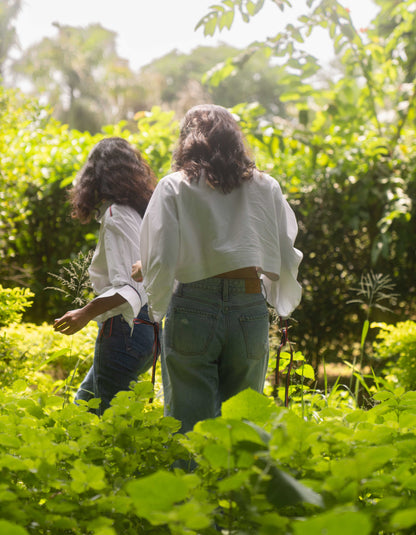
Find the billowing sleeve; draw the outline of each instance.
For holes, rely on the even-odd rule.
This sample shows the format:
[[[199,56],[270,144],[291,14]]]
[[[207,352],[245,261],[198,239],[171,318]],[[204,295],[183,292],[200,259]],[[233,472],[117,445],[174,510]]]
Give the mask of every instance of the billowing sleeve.
[[[153,321],[160,322],[167,310],[174,286],[176,267],[179,251],[179,242],[180,238],[177,208],[173,188],[169,181],[161,178],[152,196],[144,217],[141,232],[141,256],[144,287],[148,297],[149,315]]]
[[[297,280],[299,265],[303,257],[302,252],[295,248],[294,245],[298,230],[298,226],[294,212],[283,195],[279,184],[275,181],[274,194],[274,202],[277,226],[276,231],[279,237],[280,253],[281,264],[278,280],[271,280],[265,273],[261,277],[264,284],[268,302],[275,307],[276,311],[281,318],[288,318],[299,304],[301,299],[302,291],[301,286]]]

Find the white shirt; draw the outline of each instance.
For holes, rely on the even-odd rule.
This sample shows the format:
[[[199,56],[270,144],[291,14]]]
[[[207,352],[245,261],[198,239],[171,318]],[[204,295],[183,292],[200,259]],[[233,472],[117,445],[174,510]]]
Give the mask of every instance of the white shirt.
[[[301,287],[297,280],[298,267],[303,254],[293,246],[298,230],[296,219],[293,211],[283,196],[278,182],[268,175],[255,171],[253,178],[227,194],[212,188],[202,178],[197,182],[189,182],[181,172],[172,173],[160,180],[152,196],[143,220],[141,235],[141,255],[144,284],[148,299],[150,317],[155,321],[160,321],[166,312],[176,281],[187,283],[211,277],[221,273],[245,267],[256,266],[261,273],[266,299],[283,319],[289,317],[301,300]]]
[[[142,222],[141,216],[132,207],[108,203],[102,207],[98,219],[101,223],[98,242],[89,269],[90,280],[94,291],[99,298],[108,297],[118,293],[127,301],[123,304],[97,316],[94,320],[102,322],[111,317],[121,314],[131,327],[135,318],[143,305],[148,301],[142,283],[135,282],[131,277],[132,264],[140,259],[140,230]]]

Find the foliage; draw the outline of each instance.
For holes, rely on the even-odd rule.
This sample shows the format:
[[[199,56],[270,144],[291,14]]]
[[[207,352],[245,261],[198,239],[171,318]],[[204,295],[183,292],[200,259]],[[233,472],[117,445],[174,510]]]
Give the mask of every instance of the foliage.
[[[384,323],[376,323],[371,326],[380,328],[380,330],[377,335],[378,342],[374,343],[374,356],[383,360],[389,373],[405,388],[411,390],[416,390],[416,323],[412,321],[407,321],[403,322],[399,322],[395,325],[388,325]]]
[[[350,289],[356,294],[356,298],[348,301],[347,304],[357,303],[364,307],[366,311],[361,333],[360,348],[360,373],[362,373],[364,363],[365,351],[365,347],[370,325],[370,317],[373,309],[377,309],[386,312],[392,311],[386,306],[386,302],[395,304],[397,294],[393,293],[394,286],[389,275],[376,274],[370,272],[362,274],[359,287]],[[360,379],[356,374],[355,393],[356,400],[358,398]],[[356,362],[356,356],[354,356],[352,367],[352,372],[355,372]],[[352,383],[353,375],[352,373],[349,387],[352,388]]]
[[[25,380],[42,392],[62,393],[76,388],[91,365],[97,331],[97,326],[92,322],[78,333],[70,338],[54,331],[52,326],[47,324],[37,325],[28,323],[11,325],[2,329],[2,337],[0,345],[0,388],[10,387],[17,380]],[[72,373],[76,367],[76,374]]]
[[[29,307],[32,303],[31,299],[34,295],[30,290],[16,287],[17,288],[3,288],[0,284],[0,327],[8,325],[15,322],[19,322],[25,309]]]
[[[247,389],[224,404],[222,417],[201,422],[187,435],[174,434],[180,424],[173,419],[162,417],[160,406],[146,404],[152,385],[148,382],[137,383],[132,391],[119,393],[102,418],[88,412],[86,406],[62,405],[62,399],[39,392],[33,393],[21,379],[0,392],[0,484],[2,493],[0,519],[32,535],[93,533],[99,535],[150,533],[210,535],[221,529],[231,533],[318,535],[324,530],[330,535],[355,532],[368,535],[411,533],[415,523],[415,460],[411,453],[415,447],[415,394],[404,390],[380,391],[375,397],[375,406],[368,411],[329,406],[318,398],[312,399],[307,414],[301,418],[298,405],[289,410],[278,407],[268,398]],[[187,459],[197,461],[191,474],[171,466]]]
[[[178,117],[182,117],[188,109],[194,105],[204,102],[212,102],[227,107],[232,107],[241,102],[257,102],[263,106],[266,115],[277,114],[286,116],[285,104],[280,101],[280,95],[286,90],[284,69],[280,66],[273,64],[268,56],[261,52],[247,53],[243,50],[223,44],[215,47],[207,46],[198,46],[188,54],[173,51],[158,59],[142,69],[138,76],[140,80],[159,78],[159,85],[152,97],[176,112]],[[222,76],[222,67],[229,62],[229,57],[239,56],[238,66],[231,65],[232,75],[226,77]]]
[[[0,87],[0,118],[2,125],[0,136],[0,182],[3,211],[0,223],[0,279],[3,285],[28,286],[36,295],[33,307],[26,316],[26,320],[40,323],[60,313],[65,305],[61,296],[57,293],[43,290],[52,282],[49,273],[58,272],[58,264],[64,262],[63,267],[81,251],[85,254],[96,244],[97,221],[84,226],[70,217],[67,190],[94,145],[104,136],[119,135],[138,147],[153,164],[156,173],[164,173],[169,168],[174,129],[178,127],[172,117],[172,113],[164,112],[157,108],[138,119],[139,132],[134,134],[127,130],[124,123],[106,127],[103,133],[95,136],[69,129],[51,118],[47,109],[15,92]]]
[[[54,109],[55,117],[75,129],[97,133],[103,125],[118,122],[133,116],[137,110],[142,109],[144,88],[137,82],[137,77],[129,68],[128,61],[119,57],[116,50],[116,33],[106,29],[99,24],[91,24],[85,27],[76,27],[54,23],[58,33],[52,37],[46,37],[26,50],[20,59],[13,61],[13,71],[20,77],[31,82],[35,94],[42,95]]]
[[[404,315],[415,314],[414,305],[405,298],[414,291],[415,249],[411,241],[415,231],[415,126],[414,47],[412,38],[416,22],[413,2],[379,1],[382,8],[370,29],[356,29],[348,11],[337,1],[309,0],[310,12],[299,17],[297,25],[290,24],[275,36],[253,44],[245,53],[264,52],[286,68],[285,89],[279,99],[286,104],[287,117],[266,118],[263,110],[251,103],[248,114],[240,105],[240,115],[261,166],[280,181],[298,217],[300,230],[297,245],[305,254],[299,270],[304,289],[302,304],[294,316],[299,321],[301,350],[310,352],[316,363],[320,357],[335,358],[345,352],[352,342],[351,337],[357,324],[357,317],[344,309],[350,287],[355,286],[362,273],[373,270],[391,275],[400,296],[395,312]],[[247,22],[262,8],[264,2],[225,0],[214,5],[199,25],[208,34],[230,27],[238,10]],[[317,70],[317,59],[308,55],[305,39],[317,28],[327,29],[337,54],[340,72],[331,77]],[[238,57],[232,58],[214,75],[223,79],[238,69]],[[290,9],[287,2],[275,2],[280,9]]]
[[[354,343],[360,336],[362,314],[345,305],[363,273],[371,271],[388,274],[394,282],[399,298],[393,312],[400,317],[412,317],[416,312],[414,303],[407,298],[415,289],[416,250],[413,241],[416,230],[416,150],[413,31],[416,25],[411,3],[383,0],[379,14],[367,30],[355,28],[348,11],[337,1],[309,0],[307,12],[277,35],[222,60],[225,71],[213,69],[207,79],[219,85],[206,88],[218,99],[231,88],[233,98],[241,92],[233,82],[259,66],[277,80],[279,111],[266,109],[252,99],[262,100],[253,93],[247,95],[249,102],[236,105],[233,110],[243,127],[259,167],[278,179],[297,215],[300,229],[296,245],[304,254],[299,276],[304,289],[302,303],[295,313],[294,337],[299,349],[316,366],[320,359],[333,360],[348,353],[351,361],[354,357]],[[95,225],[82,229],[68,217],[65,191],[92,145],[101,137],[68,130],[51,120],[46,111],[34,103],[18,103],[14,94],[2,92],[5,134],[0,134],[2,194],[8,207],[0,229],[0,251],[5,261],[1,268],[1,283],[28,285],[37,295],[29,320],[39,322],[49,319],[62,307],[59,297],[43,290],[50,282],[49,275],[63,259],[71,259],[81,249],[84,253],[95,244]],[[174,115],[156,107],[151,112],[139,111],[136,115],[138,132],[126,130],[126,122],[103,128],[104,135],[123,135],[142,149],[159,177],[169,170],[171,152],[178,132]],[[263,2],[227,0],[214,6],[202,24],[211,24],[211,30],[228,28],[239,10],[248,21],[262,8]],[[320,69],[317,60],[308,54],[305,39],[316,28],[327,29],[338,57],[338,72],[331,76]],[[184,83],[187,75],[200,76],[194,58],[173,54],[154,63],[159,74],[173,76],[173,85]],[[375,310],[373,320],[392,321],[391,313]],[[288,2],[273,2],[285,12],[290,8]],[[178,69],[166,64],[170,59],[177,61]],[[30,225],[39,230],[32,236],[28,231]],[[67,156],[64,163],[61,146]]]
[[[22,6],[22,0],[1,0],[0,3],[0,80],[4,77],[5,64],[7,59],[12,48],[16,46],[17,40],[16,30],[13,24],[14,20],[17,16]]]
[[[54,278],[60,286],[56,287],[48,287],[44,290],[55,290],[64,294],[65,298],[70,299],[70,303],[78,307],[84,306],[88,301],[91,296],[92,288],[90,283],[88,270],[93,254],[93,250],[91,250],[85,255],[81,252],[66,266],[62,267],[60,274],[51,273],[50,275]]]
[[[0,443],[0,483],[2,491],[0,517],[13,524],[23,526],[27,533],[58,535],[62,533],[131,534],[143,531],[152,532],[147,521],[134,513],[133,503],[126,494],[124,488],[128,480],[148,475],[159,469],[167,469],[173,455],[182,449],[171,434],[179,426],[174,420],[161,418],[160,408],[150,406],[143,410],[151,388],[151,383],[139,383],[132,392],[119,395],[117,401],[101,420],[87,411],[87,407],[62,406],[62,399],[40,393],[33,395],[22,380],[13,384],[13,391],[2,390],[0,394],[2,427]]]
[[[336,388],[325,396],[303,386],[303,378],[313,378],[313,372],[298,352],[293,358],[303,365],[293,368],[293,374],[302,375],[302,383],[292,388],[290,408],[279,407],[272,398],[247,390],[224,403],[221,417],[199,422],[188,435],[175,434],[180,425],[175,419],[163,417],[159,399],[149,405],[152,388],[151,381],[139,381],[127,392],[119,392],[101,419],[88,410],[96,401],[67,404],[63,382],[47,375],[56,373],[58,361],[65,369],[74,364],[73,354],[92,351],[95,335],[88,327],[74,336],[71,355],[63,345],[68,341],[49,326],[14,325],[4,329],[16,352],[27,351],[22,365],[12,351],[4,354],[13,373],[1,373],[0,404],[0,527],[24,535],[56,535],[90,533],[99,535],[138,534],[212,535],[220,530],[230,533],[257,533],[261,535],[319,535],[324,531],[330,535],[357,533],[369,535],[410,535],[416,524],[413,512],[416,507],[415,483],[416,461],[411,453],[416,445],[416,394],[394,385],[375,392],[370,410],[356,409],[351,397]],[[288,355],[282,354],[282,370],[287,368]]]

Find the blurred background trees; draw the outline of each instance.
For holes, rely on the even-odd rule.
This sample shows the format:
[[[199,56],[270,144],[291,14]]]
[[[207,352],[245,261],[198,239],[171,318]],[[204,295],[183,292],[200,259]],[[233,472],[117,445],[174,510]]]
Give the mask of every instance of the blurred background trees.
[[[57,272],[61,264],[81,251],[85,252],[95,244],[95,226],[83,227],[70,219],[66,191],[91,147],[104,135],[123,135],[140,148],[160,177],[168,172],[180,116],[192,105],[206,101],[233,107],[254,151],[258,166],[279,180],[298,217],[300,230],[297,245],[305,254],[299,274],[304,290],[303,302],[295,314],[294,338],[300,349],[315,363],[323,356],[334,360],[340,352],[349,351],[359,337],[365,310],[347,304],[363,273],[371,271],[390,275],[399,296],[392,316],[371,318],[395,321],[416,317],[415,291],[416,249],[414,245],[416,184],[416,29],[415,1],[378,0],[379,12],[368,28],[355,28],[348,11],[337,0],[308,0],[309,11],[276,35],[241,50],[224,44],[214,47],[198,47],[187,55],[174,50],[136,72],[116,53],[115,34],[95,23],[83,29],[57,25],[55,37],[42,40],[13,61],[8,52],[16,42],[12,20],[21,2],[0,0],[0,24],[10,32],[0,34],[4,84],[10,88],[0,90],[0,183],[2,203],[0,226],[1,284],[29,286],[36,295],[30,318],[38,322],[52,318],[61,305],[58,296],[43,289],[52,284],[48,272]],[[264,6],[264,0],[227,0],[214,7],[199,23],[207,35],[230,26],[238,15],[249,21]],[[328,30],[336,56],[331,69],[324,69],[308,51],[306,37],[317,28]],[[30,97],[10,87],[25,80]],[[275,1],[277,13],[290,9],[287,0]]]
[[[22,6],[22,0],[1,0],[0,5],[0,79],[3,79],[5,74],[5,67],[7,60],[8,60],[13,49],[18,46],[18,40],[14,22]]]

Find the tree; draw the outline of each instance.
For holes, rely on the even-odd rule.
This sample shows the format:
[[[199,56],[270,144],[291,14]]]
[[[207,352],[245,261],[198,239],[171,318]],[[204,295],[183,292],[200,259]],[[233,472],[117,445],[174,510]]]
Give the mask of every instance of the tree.
[[[17,37],[15,27],[12,25],[21,8],[22,2],[21,0],[0,0],[0,79],[4,78],[4,71],[5,63],[9,56],[11,49],[17,45]]]
[[[56,37],[44,39],[26,50],[21,58],[14,63],[13,68],[15,73],[29,79],[34,86],[35,94],[43,96],[54,109],[54,114],[56,118],[81,131],[88,130],[93,133],[99,131],[102,125],[114,123],[126,118],[133,119],[134,113],[142,109],[145,90],[139,86],[135,75],[130,69],[127,61],[118,56],[116,50],[116,34],[98,24],[92,24],[84,28],[66,26],[55,23],[58,32]]]
[[[243,50],[224,44],[215,47],[201,46],[197,47],[188,54],[180,53],[175,50],[153,62],[141,70],[140,78],[151,75],[160,77],[159,91],[152,95],[165,106],[176,111],[179,116],[183,115],[189,107],[202,102],[213,102],[227,107],[231,107],[241,102],[250,102],[257,101],[263,106],[267,114],[274,113],[285,115],[285,106],[280,101],[280,94],[285,91],[285,85],[281,83],[283,72],[282,68],[271,64],[269,58],[262,51],[246,54]],[[239,56],[239,68],[233,69],[233,76],[215,76],[220,69],[216,66],[227,64],[229,57]]]

